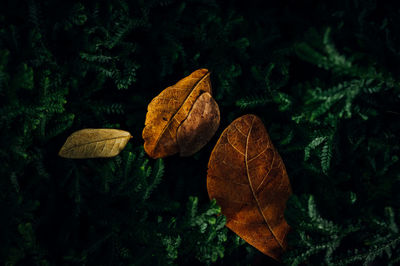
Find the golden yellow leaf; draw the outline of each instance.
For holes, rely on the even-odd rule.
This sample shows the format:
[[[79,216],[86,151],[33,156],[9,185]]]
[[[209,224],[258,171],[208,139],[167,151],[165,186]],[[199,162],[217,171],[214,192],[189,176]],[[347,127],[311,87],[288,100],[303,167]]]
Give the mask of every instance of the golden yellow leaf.
[[[205,92],[212,93],[210,78],[210,74],[207,69],[199,69],[177,82],[176,84],[166,88],[149,103],[145,123],[145,127],[142,134],[144,141],[144,148],[147,154],[153,158],[159,158],[171,155],[179,152],[179,147],[177,141],[177,132],[178,128],[187,117],[194,103],[200,95]]]
[[[179,148],[180,156],[190,156],[198,151],[205,145],[206,145],[215,133],[219,126],[220,118],[219,106],[208,92],[201,94],[195,102],[188,116],[179,127],[177,131],[177,141]]]
[[[215,198],[227,220],[226,226],[232,230],[247,242],[268,256],[278,260],[287,247],[286,237],[289,231],[289,227],[284,218],[284,212],[287,201],[292,192],[288,176],[283,162],[279,154],[273,145],[267,132],[261,120],[256,115],[244,115],[234,121],[224,130],[212,152],[208,165],[207,184],[207,190],[211,199]]]
[[[83,129],[73,133],[69,136],[59,152],[59,156],[67,158],[72,158],[76,159],[81,158],[112,157],[118,155],[126,145],[131,137],[132,137],[130,133],[126,131],[115,129]]]

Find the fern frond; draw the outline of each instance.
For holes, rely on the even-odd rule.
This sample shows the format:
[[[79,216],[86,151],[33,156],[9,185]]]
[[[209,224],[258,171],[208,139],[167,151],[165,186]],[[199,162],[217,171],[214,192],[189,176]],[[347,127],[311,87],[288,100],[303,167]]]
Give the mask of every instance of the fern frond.
[[[243,109],[252,108],[266,105],[272,102],[272,101],[269,96],[265,95],[258,95],[256,96],[248,96],[237,101],[236,102],[236,106],[237,106]]]
[[[324,143],[324,144],[321,151],[321,165],[323,173],[327,175],[330,167],[330,163],[332,156],[332,142],[333,141],[329,140]]]
[[[149,183],[144,193],[144,197],[143,197],[145,200],[149,198],[153,190],[159,185],[162,180],[162,177],[164,173],[164,166],[163,161],[162,159],[158,159],[155,163],[153,167],[152,175],[151,176],[152,180]]]
[[[304,150],[304,159],[306,162],[309,158],[310,156],[310,152],[313,148],[314,149],[324,142],[326,141],[327,137],[325,136],[323,137],[317,137],[312,140],[306,147]]]

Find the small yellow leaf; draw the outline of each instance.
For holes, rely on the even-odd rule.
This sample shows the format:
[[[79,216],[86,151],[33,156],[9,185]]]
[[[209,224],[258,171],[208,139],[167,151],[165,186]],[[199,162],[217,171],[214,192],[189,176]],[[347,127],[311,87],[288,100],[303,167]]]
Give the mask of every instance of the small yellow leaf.
[[[83,129],[73,133],[69,136],[59,152],[59,156],[66,158],[75,158],[73,159],[86,158],[111,157],[118,155],[123,150],[130,138],[132,138],[131,134],[126,131],[115,129]]]

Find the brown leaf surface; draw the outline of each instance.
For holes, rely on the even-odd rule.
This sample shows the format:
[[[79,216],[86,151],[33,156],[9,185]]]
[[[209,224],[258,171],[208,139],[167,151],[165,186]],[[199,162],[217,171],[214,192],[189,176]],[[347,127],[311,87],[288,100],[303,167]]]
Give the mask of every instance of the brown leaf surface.
[[[208,166],[207,187],[210,198],[215,198],[227,220],[227,226],[247,242],[265,254],[277,260],[287,247],[286,236],[290,228],[284,218],[284,212],[287,200],[292,192],[288,176],[283,161],[273,145],[261,120],[256,115],[244,115],[231,123],[223,132],[212,152]]]
[[[81,159],[84,158],[111,157],[118,155],[126,145],[131,137],[132,137],[130,133],[126,131],[115,129],[83,129],[73,133],[69,136],[59,152],[59,156],[67,158]]]
[[[215,133],[219,126],[220,118],[220,114],[218,105],[209,93],[206,92],[200,95],[195,102],[188,116],[179,127],[177,131],[177,141],[180,152],[180,156],[189,156],[197,152],[205,145],[206,145]]]
[[[178,127],[181,125],[182,121],[186,119],[195,101],[203,92],[207,92],[211,94],[210,74],[207,69],[199,69],[179,81],[174,85],[168,87],[152,100],[148,106],[148,110],[145,122],[145,127],[142,134],[144,141],[144,148],[147,154],[153,158],[159,158],[171,155],[177,153],[179,149],[176,136]]]

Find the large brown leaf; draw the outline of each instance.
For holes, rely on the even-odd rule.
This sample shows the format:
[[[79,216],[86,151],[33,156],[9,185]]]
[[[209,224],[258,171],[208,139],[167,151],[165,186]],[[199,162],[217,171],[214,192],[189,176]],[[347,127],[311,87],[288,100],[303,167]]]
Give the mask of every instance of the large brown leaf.
[[[168,87],[152,100],[148,106],[148,111],[146,116],[145,125],[142,135],[144,142],[144,148],[147,154],[153,158],[159,158],[171,155],[179,152],[179,147],[177,141],[177,129],[187,117],[194,103],[200,95],[205,92],[211,93],[210,74],[207,69],[200,69],[193,72],[193,73],[177,82],[175,85]]]
[[[284,218],[284,212],[287,200],[291,193],[291,187],[283,161],[273,145],[261,120],[256,115],[245,115],[235,120],[224,130],[212,152],[208,166],[207,187],[210,198],[215,198],[227,220],[227,226],[247,242],[265,254],[277,260],[287,247],[286,237],[290,228]]]
[[[83,129],[73,133],[69,136],[59,152],[59,156],[67,158],[81,159],[84,158],[111,157],[118,155],[126,145],[130,138],[132,137],[130,133],[126,131],[115,129]]]

